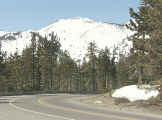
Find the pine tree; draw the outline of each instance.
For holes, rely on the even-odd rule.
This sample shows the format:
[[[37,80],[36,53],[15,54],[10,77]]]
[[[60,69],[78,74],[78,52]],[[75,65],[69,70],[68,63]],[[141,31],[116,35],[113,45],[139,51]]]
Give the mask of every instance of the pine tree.
[[[86,55],[89,60],[90,64],[91,76],[92,87],[92,91],[95,92],[96,90],[96,66],[97,62],[96,53],[98,53],[98,49],[96,43],[92,42],[94,43],[90,42],[87,50],[88,52]]]
[[[144,0],[151,6],[153,7],[150,9],[149,10],[149,19],[150,17],[149,27],[152,28],[150,32],[149,31],[149,36],[150,38],[148,39],[149,43],[148,41],[149,49],[149,58],[151,62],[151,69],[152,67],[151,71],[153,77],[154,75],[153,79],[154,81],[159,80],[161,80],[162,82],[162,71],[161,73],[162,69],[162,36],[161,38],[162,34],[162,1],[160,0],[152,0],[154,1],[148,0]],[[162,83],[161,84],[162,86]]]
[[[5,62],[6,67],[5,71],[4,69],[6,75],[5,75],[8,81],[7,80],[8,91],[23,91],[22,83],[23,81],[22,82],[23,76],[23,68],[21,56],[19,54],[17,49],[13,55],[11,54],[10,53],[10,57],[7,58]]]
[[[31,60],[32,74],[32,90],[35,90],[36,84],[35,75],[36,77],[35,71],[36,73],[36,55],[35,57],[36,53],[36,37],[34,33],[32,35],[30,48],[31,50]]]
[[[59,91],[64,91],[66,87],[64,79],[65,81],[66,77],[66,62],[65,61],[66,59],[62,57],[63,58],[59,58],[59,64],[58,68],[59,74],[58,72],[59,76],[59,80],[58,83]]]
[[[148,51],[149,47],[147,43],[148,43],[148,34],[151,30],[152,28],[149,26],[150,18],[148,15],[149,9],[152,7],[145,2],[145,0],[141,0],[141,6],[139,7],[139,11],[138,13],[134,12],[132,8],[130,8],[130,14],[135,20],[136,21],[130,20],[130,24],[126,24],[127,28],[135,32],[129,39],[133,44],[133,49],[137,51],[136,52],[138,55],[137,60],[139,61],[136,61],[138,65],[138,69],[140,76],[139,81],[141,81],[143,83],[147,82],[145,77],[143,76],[147,76],[145,72],[144,74],[145,69],[147,69],[145,65],[149,63],[148,56]]]
[[[37,44],[36,60],[36,74],[37,72],[36,77],[36,90],[40,90],[38,91],[42,90],[43,83],[42,80],[41,75],[42,77],[41,69],[42,65],[41,64],[41,59],[43,55],[42,53],[43,49],[42,47],[43,41],[41,37],[39,35],[39,38]]]
[[[112,77],[110,81],[110,89],[114,89],[117,88],[117,73],[115,60],[115,56],[114,55],[111,59],[111,77]]]
[[[125,74],[125,61],[123,57],[121,56],[120,55],[119,61],[117,63],[117,78],[118,82],[117,80],[118,88],[120,88],[125,85],[125,76],[124,78]]]
[[[23,50],[22,55],[22,56],[21,60],[22,58],[23,70],[24,68],[23,73],[23,87],[24,91],[32,91],[33,89],[33,78],[32,80],[33,76],[33,69],[32,65],[33,65],[31,60],[32,56],[31,52],[31,48],[26,46],[27,47]]]
[[[131,82],[129,83],[132,84],[136,84],[140,81],[137,80],[139,80],[141,76],[140,77],[139,67],[141,67],[137,64],[139,63],[138,60],[138,53],[136,52],[135,51],[133,48],[130,50],[130,53],[128,57],[127,59],[126,57],[126,62],[129,66],[129,71],[130,75],[129,78]],[[145,68],[145,73],[146,71],[147,70],[149,69],[147,69],[146,70],[147,67]],[[148,76],[147,72],[146,74],[144,74]],[[146,80],[146,77],[145,78]]]
[[[39,61],[40,67],[41,65],[40,72],[41,70],[41,75],[42,85],[43,83],[42,88],[44,90],[49,90],[49,83],[50,85],[49,81],[50,77],[49,79],[49,72],[48,57],[49,56],[48,47],[49,47],[47,37],[45,37],[43,41],[41,51],[42,51],[41,55],[41,59]]]
[[[54,73],[53,69],[56,68],[57,59],[57,55],[56,52],[60,49],[60,45],[58,37],[55,35],[55,37],[53,32],[52,31],[51,40],[49,42],[49,55],[50,67],[49,65],[50,69],[50,90],[53,90],[53,77]]]
[[[6,66],[4,61],[6,54],[1,51],[1,48],[0,51],[0,91],[5,92],[6,86],[6,78],[5,75],[6,77],[5,72]],[[1,46],[0,45],[0,47],[1,47]]]
[[[105,89],[111,88],[107,85],[110,84],[110,81],[109,81],[111,77],[111,66],[110,53],[108,49],[107,48],[106,46],[104,51],[103,49],[102,49],[99,54],[97,66],[97,71],[98,75],[97,73],[98,79],[99,89],[102,91]]]
[[[90,64],[87,62],[85,57],[84,56],[83,61],[81,68],[81,72],[80,70],[81,74],[81,91],[91,91],[89,89],[91,84],[89,84],[90,82],[89,81],[91,69],[90,71]]]
[[[60,80],[59,85],[60,83],[59,87],[60,85],[60,91],[65,90],[63,91],[68,91],[69,89],[69,66],[68,62],[70,58],[69,55],[68,51],[66,49],[63,54],[63,57],[61,58],[59,58],[59,66],[60,76]]]
[[[12,79],[14,83],[15,91],[21,91],[22,89],[21,84],[22,86],[21,81],[22,76],[21,71],[22,73],[21,64],[21,58],[18,52],[18,51],[17,49],[12,57],[12,66],[13,64],[12,73],[13,71],[12,75]]]
[[[73,61],[73,66],[74,66],[73,70],[73,74],[74,78],[73,76],[74,81],[73,79],[74,82],[73,82],[76,87],[75,86],[74,91],[83,91],[84,87],[84,84],[81,78],[81,63],[80,65],[81,60],[76,60],[78,61]]]

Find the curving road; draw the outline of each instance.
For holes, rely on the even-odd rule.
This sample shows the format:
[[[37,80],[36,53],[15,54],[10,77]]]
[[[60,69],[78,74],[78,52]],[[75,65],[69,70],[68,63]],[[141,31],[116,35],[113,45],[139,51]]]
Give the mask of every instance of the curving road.
[[[104,109],[93,107],[88,106],[81,104],[73,102],[72,99],[76,99],[82,97],[89,97],[94,95],[85,95],[65,94],[40,94],[38,95],[34,95],[14,96],[0,96],[0,120],[51,120],[162,120],[162,116],[148,115],[131,113],[129,112],[123,112]]]

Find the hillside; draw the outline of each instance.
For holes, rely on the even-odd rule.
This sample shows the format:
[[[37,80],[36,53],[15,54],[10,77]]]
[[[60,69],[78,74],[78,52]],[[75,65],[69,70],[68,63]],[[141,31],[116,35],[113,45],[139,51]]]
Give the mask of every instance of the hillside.
[[[1,50],[3,51],[7,51],[8,55],[11,53],[13,54],[16,50],[17,48],[20,53],[26,46],[30,45],[29,44],[31,39],[31,34],[35,32],[36,36],[41,35],[44,39],[45,35],[49,40],[52,32],[53,31],[55,35],[57,35],[60,39],[61,46],[61,50],[68,50],[72,58],[76,60],[81,59],[84,57],[87,50],[88,43],[92,42],[96,42],[99,48],[100,49],[105,48],[106,45],[109,48],[111,48],[111,53],[114,46],[121,46],[119,47],[118,48],[118,52],[123,52],[128,51],[128,50],[131,46],[131,42],[127,42],[127,37],[128,37],[134,33],[127,29],[125,25],[122,25],[99,22],[100,21],[95,21],[85,18],[75,17],[77,18],[65,19],[61,19],[39,30],[34,31],[34,30],[25,31],[19,32],[12,32],[0,31]]]

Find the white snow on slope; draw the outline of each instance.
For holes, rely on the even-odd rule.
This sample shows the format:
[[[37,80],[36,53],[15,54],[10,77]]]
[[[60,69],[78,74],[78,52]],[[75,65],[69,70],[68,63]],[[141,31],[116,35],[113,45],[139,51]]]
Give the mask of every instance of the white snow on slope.
[[[122,98],[124,97],[130,100],[130,101],[141,100],[146,100],[153,96],[154,97],[158,95],[159,93],[158,91],[152,90],[149,91],[145,90],[146,86],[139,87],[142,89],[138,89],[138,86],[136,85],[129,85],[131,86],[126,86],[120,89],[117,89],[112,95],[113,97]],[[150,87],[149,84],[148,87]]]
[[[133,32],[127,29],[126,26],[122,25],[106,23],[101,22],[88,19],[89,18],[85,18],[75,17],[77,18],[65,19],[61,19],[49,25],[48,26],[36,31],[13,32],[7,32],[9,33],[2,31],[0,33],[0,39],[2,43],[2,49],[3,51],[7,51],[8,54],[12,53],[12,54],[16,51],[16,47],[21,52],[25,47],[29,45],[31,38],[31,33],[33,32],[42,36],[42,38],[46,36],[49,40],[53,31],[60,39],[61,46],[61,50],[68,50],[70,55],[74,60],[78,60],[79,58],[81,61],[87,52],[88,43],[93,42],[94,42],[98,45],[99,49],[99,50],[106,47],[110,48],[110,52],[112,53],[113,47],[114,45],[119,46],[119,51],[123,51],[123,53],[128,52],[128,49],[130,49],[132,44],[131,42],[126,40],[127,38],[128,37],[133,34]],[[118,45],[123,42],[123,39],[125,43],[121,45]]]
[[[100,22],[98,21],[91,20],[87,18],[84,18],[77,17],[69,19],[64,20],[64,19],[59,20],[48,26],[37,31],[40,35],[45,36],[45,34],[48,38],[48,36],[52,31],[60,37],[61,48],[64,52],[65,49],[68,50],[72,58],[76,60],[79,59],[83,59],[83,58],[87,52],[88,43],[93,42],[95,42],[98,46],[99,49],[104,49],[107,45],[107,47],[112,49],[110,49],[110,53],[112,53],[113,47],[114,45],[119,46],[119,51],[117,52],[121,51],[124,53],[125,51],[128,52],[132,45],[132,42],[126,40],[127,38],[128,37],[134,33],[126,28],[126,26],[122,25],[113,24]],[[124,44],[120,45],[124,39],[125,39],[126,42]],[[128,46],[125,45],[127,44]]]
[[[23,32],[10,32],[3,36],[4,37],[4,41],[2,38],[2,48],[0,48],[4,51],[7,51],[7,53],[8,56],[11,54],[9,53],[14,54],[16,50],[17,49],[20,54],[26,46],[29,46],[31,39],[31,32],[33,31],[25,31]]]
[[[0,36],[4,35],[5,34],[10,33],[6,31],[0,31]]]

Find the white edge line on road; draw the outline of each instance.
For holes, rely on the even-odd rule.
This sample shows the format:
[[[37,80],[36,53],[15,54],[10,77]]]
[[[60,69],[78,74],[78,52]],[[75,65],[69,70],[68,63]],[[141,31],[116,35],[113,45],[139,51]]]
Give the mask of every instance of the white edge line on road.
[[[25,109],[18,107],[12,104],[12,102],[18,99],[22,99],[21,98],[17,98],[12,100],[11,99],[10,104],[11,106],[21,110],[34,113],[47,116],[52,117],[63,119],[70,120],[76,120],[74,119],[66,118],[64,117],[56,116],[48,114],[46,114],[38,112]]]

